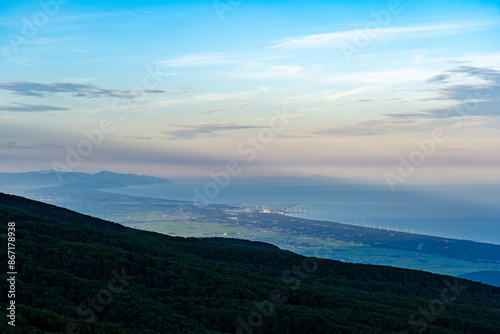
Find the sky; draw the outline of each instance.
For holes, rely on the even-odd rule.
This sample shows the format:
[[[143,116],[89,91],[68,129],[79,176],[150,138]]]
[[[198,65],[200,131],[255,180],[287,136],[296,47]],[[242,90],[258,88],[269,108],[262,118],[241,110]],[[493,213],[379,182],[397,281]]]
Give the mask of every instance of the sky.
[[[102,169],[167,177],[200,177],[229,174],[233,177],[318,175],[391,185],[429,183],[500,183],[500,14],[498,1],[266,1],[230,0],[202,1],[113,1],[45,0],[4,2],[0,8],[0,172],[43,170],[97,172]]]

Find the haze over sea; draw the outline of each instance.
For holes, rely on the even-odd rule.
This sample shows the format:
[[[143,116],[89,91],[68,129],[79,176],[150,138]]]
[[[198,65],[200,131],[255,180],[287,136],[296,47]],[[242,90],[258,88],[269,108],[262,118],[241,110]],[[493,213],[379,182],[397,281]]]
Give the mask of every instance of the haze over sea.
[[[265,205],[271,209],[280,209],[284,207],[306,210],[307,214],[300,216],[309,219],[326,220],[349,224],[371,224],[378,228],[405,231],[423,234],[500,244],[500,208],[498,204],[500,189],[495,185],[422,185],[401,186],[393,193],[387,185],[373,184],[355,184],[319,177],[299,179],[253,179],[232,181],[224,188],[219,188],[218,195],[210,199],[210,203],[235,204],[246,206],[261,207]],[[205,185],[212,180],[185,180],[179,179],[170,184],[160,184],[122,188],[105,189],[110,192],[141,196],[188,201],[193,201],[196,188],[203,194]]]

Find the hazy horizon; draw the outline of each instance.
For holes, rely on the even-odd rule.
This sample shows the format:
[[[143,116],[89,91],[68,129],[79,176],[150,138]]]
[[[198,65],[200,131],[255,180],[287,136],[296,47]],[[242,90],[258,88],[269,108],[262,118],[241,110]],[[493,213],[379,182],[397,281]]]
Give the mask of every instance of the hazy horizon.
[[[5,186],[5,173],[0,181],[0,192],[5,192],[64,206],[60,200],[64,198],[70,198],[80,192],[82,183],[90,182],[91,187],[96,186],[100,191],[126,195],[180,201],[186,205],[193,204],[200,205],[217,204],[256,207],[260,208],[264,205],[273,210],[289,207],[300,208],[308,212],[302,218],[330,221],[353,225],[364,222],[376,225],[378,228],[413,232],[420,234],[500,244],[500,234],[498,198],[500,198],[500,188],[493,184],[438,184],[400,185],[395,193],[385,183],[363,183],[317,176],[300,178],[294,177],[238,178],[234,179],[221,178],[169,178],[170,183],[162,183],[159,179],[152,184],[124,185],[113,186],[105,183],[101,189],[97,180],[108,177],[119,177],[115,174],[105,174],[94,181],[86,175],[80,178],[61,175],[64,183],[76,182],[74,188],[67,184],[60,189],[60,194],[55,187],[52,193],[48,187],[62,185],[56,176],[48,178],[37,178],[47,183],[40,183],[36,177],[7,179],[9,186]],[[105,219],[114,219],[113,213],[106,210],[106,216],[98,216]],[[93,198],[83,196],[79,201],[91,202]],[[82,211],[95,216],[96,212]],[[137,208],[137,214],[141,214],[141,209]],[[84,209],[69,207],[80,211]],[[22,186],[15,182],[24,182]]]

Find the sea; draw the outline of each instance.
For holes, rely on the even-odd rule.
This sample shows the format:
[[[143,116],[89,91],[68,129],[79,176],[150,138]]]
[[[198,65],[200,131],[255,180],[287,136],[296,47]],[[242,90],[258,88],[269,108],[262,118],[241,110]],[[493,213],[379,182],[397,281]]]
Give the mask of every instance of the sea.
[[[377,228],[411,232],[421,234],[491,243],[500,244],[500,186],[487,184],[401,185],[393,192],[386,184],[365,184],[318,177],[308,178],[267,178],[234,180],[218,183],[211,179],[178,179],[168,183],[105,189],[110,192],[132,195],[202,203],[234,205],[245,207],[277,209],[288,209],[303,212],[299,216],[310,219],[324,220],[361,226],[365,224]]]

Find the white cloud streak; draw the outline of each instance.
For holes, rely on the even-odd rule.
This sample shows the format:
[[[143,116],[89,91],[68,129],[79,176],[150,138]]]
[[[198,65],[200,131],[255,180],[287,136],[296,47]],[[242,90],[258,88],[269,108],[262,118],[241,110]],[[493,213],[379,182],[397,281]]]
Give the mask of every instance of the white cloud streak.
[[[305,49],[320,48],[336,47],[339,43],[353,40],[360,29],[349,30],[336,32],[293,37],[282,41],[269,47],[270,48]],[[402,39],[405,38],[417,38],[428,37],[430,32],[434,35],[437,33],[446,34],[463,33],[465,29],[475,28],[485,24],[449,24],[445,25],[412,26],[402,27],[394,27],[380,28],[379,37]]]

